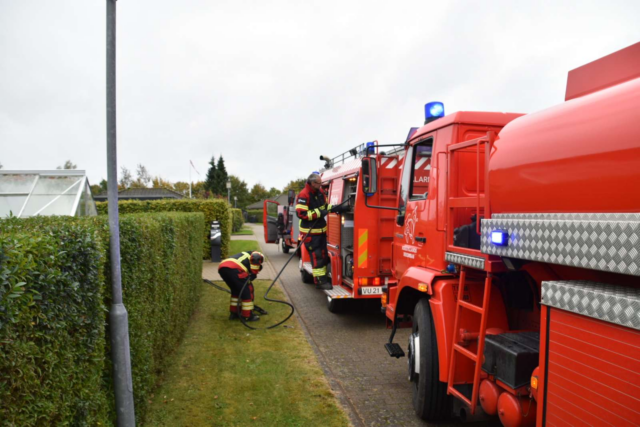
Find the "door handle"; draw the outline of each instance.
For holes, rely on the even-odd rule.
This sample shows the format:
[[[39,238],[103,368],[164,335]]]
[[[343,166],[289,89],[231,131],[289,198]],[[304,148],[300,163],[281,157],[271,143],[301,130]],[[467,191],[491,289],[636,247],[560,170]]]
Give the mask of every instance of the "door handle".
[[[416,238],[415,236],[415,240],[422,243],[426,243],[426,237],[421,237],[417,236]]]

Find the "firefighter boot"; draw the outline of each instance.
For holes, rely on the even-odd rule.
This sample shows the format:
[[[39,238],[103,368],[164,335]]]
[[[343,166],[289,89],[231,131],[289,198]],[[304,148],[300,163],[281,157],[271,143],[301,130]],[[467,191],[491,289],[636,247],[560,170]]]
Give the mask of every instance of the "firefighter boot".
[[[333,288],[332,284],[328,281],[328,279],[326,275],[322,275],[324,276],[320,276],[317,278],[318,282],[316,286],[316,289],[327,290],[332,290]]]
[[[237,313],[233,312],[231,312],[229,316],[229,320],[237,320],[239,319],[239,315]]]
[[[252,314],[248,317],[243,317],[244,321],[249,322],[257,321],[261,318],[259,316],[253,313],[250,313]]]

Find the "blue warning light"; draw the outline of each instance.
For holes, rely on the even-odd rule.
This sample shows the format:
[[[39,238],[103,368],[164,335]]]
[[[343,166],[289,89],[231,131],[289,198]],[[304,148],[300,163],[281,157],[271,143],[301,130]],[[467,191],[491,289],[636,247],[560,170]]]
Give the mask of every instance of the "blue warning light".
[[[443,117],[445,112],[444,108],[444,104],[441,102],[432,102],[425,104],[425,124],[429,122],[437,119]]]
[[[509,237],[508,232],[507,232],[503,230],[496,230],[491,232],[491,240],[492,244],[499,246],[506,246],[508,245]]]

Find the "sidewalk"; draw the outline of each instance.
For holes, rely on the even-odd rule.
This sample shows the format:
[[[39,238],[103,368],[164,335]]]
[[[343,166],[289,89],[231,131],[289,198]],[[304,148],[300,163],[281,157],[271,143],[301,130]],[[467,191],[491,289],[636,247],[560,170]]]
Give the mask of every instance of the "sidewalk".
[[[213,281],[222,281],[222,279],[218,273],[218,267],[219,263],[215,263],[208,260],[204,260],[203,265],[202,278]],[[274,268],[267,258],[263,264],[263,268],[258,277],[261,280],[273,280],[277,274]],[[230,240],[253,240],[259,242],[255,234],[256,230],[254,228],[254,234],[250,235],[232,235]]]

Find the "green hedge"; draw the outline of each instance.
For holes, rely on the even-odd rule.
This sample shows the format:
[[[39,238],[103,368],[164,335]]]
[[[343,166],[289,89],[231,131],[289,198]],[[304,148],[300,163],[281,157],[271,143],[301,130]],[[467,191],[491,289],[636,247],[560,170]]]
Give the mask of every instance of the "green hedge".
[[[256,209],[254,210],[248,210],[247,212],[249,217],[254,216],[256,217],[256,223],[263,223],[263,209]]]
[[[233,218],[232,219],[233,223],[232,230],[233,232],[237,232],[241,229],[244,224],[244,220],[242,212],[242,210],[233,208],[234,209],[230,209],[232,213]]]
[[[203,247],[203,259],[210,259],[210,242],[209,235],[211,222],[215,220],[220,222],[222,233],[222,254],[223,258],[228,256],[229,245],[231,230],[230,207],[226,201],[219,199],[210,199],[206,200],[196,199],[181,199],[179,200],[163,200],[141,201],[131,200],[119,201],[119,210],[120,214],[135,213],[160,212],[202,212],[204,216]],[[99,214],[108,214],[108,202],[100,202],[96,204]]]
[[[0,418],[6,425],[110,425],[115,421],[107,322],[111,291],[107,216],[90,218],[44,217],[0,221],[0,336]],[[129,314],[129,326],[136,418],[142,420],[154,385],[166,363],[166,357],[179,343],[201,292],[201,237],[204,222],[202,214],[159,213],[151,215],[123,215],[120,219],[122,285],[124,302]]]

